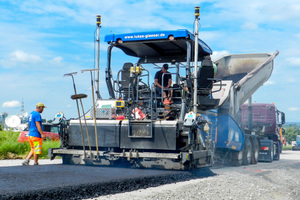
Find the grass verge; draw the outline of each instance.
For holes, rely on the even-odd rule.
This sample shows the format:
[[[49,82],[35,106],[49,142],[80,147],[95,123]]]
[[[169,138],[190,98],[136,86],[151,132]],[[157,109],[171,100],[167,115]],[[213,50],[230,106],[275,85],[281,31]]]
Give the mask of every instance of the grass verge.
[[[0,160],[7,159],[23,159],[26,157],[30,150],[30,145],[28,142],[20,143],[17,141],[19,136],[19,132],[5,131],[0,131]],[[48,159],[48,149],[51,148],[56,148],[60,147],[60,141],[53,141],[45,140],[44,142],[43,140],[42,150],[42,154],[38,157],[44,159]]]
[[[286,145],[288,146],[283,146],[283,150],[292,150],[292,145]]]

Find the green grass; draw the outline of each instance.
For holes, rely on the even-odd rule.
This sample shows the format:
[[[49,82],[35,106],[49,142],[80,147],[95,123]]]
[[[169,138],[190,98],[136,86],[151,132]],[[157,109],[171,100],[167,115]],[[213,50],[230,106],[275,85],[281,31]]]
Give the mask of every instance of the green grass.
[[[283,150],[292,150],[292,145],[286,145],[288,146],[283,146]]]
[[[22,143],[17,142],[19,136],[19,132],[5,131],[0,131],[0,158],[1,160],[6,159],[22,159],[26,157],[30,150],[30,145],[28,142]],[[56,148],[60,147],[60,141],[51,141],[45,140],[47,141],[43,141],[42,149],[42,153],[39,157],[39,158],[48,159],[48,149],[51,148]]]

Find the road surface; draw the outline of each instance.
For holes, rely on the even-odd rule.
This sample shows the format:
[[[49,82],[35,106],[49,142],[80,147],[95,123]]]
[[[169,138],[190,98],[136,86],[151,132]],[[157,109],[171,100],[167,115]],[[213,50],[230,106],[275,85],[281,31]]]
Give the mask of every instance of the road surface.
[[[300,151],[284,151],[279,161],[274,161],[271,163],[260,163],[246,166],[202,169],[187,172],[187,171],[156,170],[85,166],[81,165],[62,165],[60,160],[40,160],[40,166],[21,166],[22,160],[8,160],[0,161],[0,199],[17,199],[24,198],[47,199],[87,199],[92,197],[102,199],[199,199],[199,193],[203,199],[279,199],[300,199],[298,195],[298,187],[300,184]]]

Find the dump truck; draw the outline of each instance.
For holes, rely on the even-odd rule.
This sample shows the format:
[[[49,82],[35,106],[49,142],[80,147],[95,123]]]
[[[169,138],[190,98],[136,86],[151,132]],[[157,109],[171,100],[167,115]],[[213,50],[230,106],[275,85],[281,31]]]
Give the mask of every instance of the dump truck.
[[[280,160],[280,153],[282,152],[283,138],[284,130],[282,126],[285,122],[285,113],[278,110],[274,104],[255,103],[251,105],[245,104],[241,106],[241,125],[245,133],[257,135],[260,139],[260,148],[259,152],[258,161],[266,161],[271,162],[274,160]]]
[[[253,157],[252,142],[255,150],[259,152],[259,138],[245,133],[235,119],[241,105],[260,87],[267,81],[273,71],[273,61],[278,53],[232,54],[223,56],[214,62],[218,67],[217,74],[214,73],[213,62],[208,58],[212,53],[211,48],[198,37],[198,25],[199,15],[195,11],[195,29],[193,33],[185,29],[162,31],[140,32],[105,35],[105,41],[109,45],[107,52],[107,66],[102,79],[105,79],[109,97],[105,100],[100,93],[98,77],[97,73],[94,80],[91,75],[92,88],[96,88],[93,104],[87,112],[80,112],[80,102],[84,101],[86,94],[77,94],[74,80],[73,73],[66,74],[73,77],[75,94],[71,98],[76,101],[78,110],[78,119],[70,119],[65,138],[61,141],[68,145],[55,149],[49,149],[49,155],[52,160],[57,156],[61,156],[64,164],[112,165],[149,168],[156,168],[184,170],[212,166],[218,158],[228,157],[230,162],[238,164],[250,164]],[[173,84],[171,88],[159,88],[162,94],[166,92],[172,92],[172,101],[166,101],[156,93],[157,87],[153,84],[154,74],[166,62],[170,66],[169,71],[161,76],[168,75],[172,77]],[[119,70],[114,78],[112,71],[112,65],[119,65],[121,52],[124,58],[122,67],[113,66]],[[91,70],[91,74],[99,71],[97,69]]]
[[[300,135],[297,135],[296,138],[296,142],[294,146],[292,146],[292,150],[295,151],[299,151],[300,149]]]

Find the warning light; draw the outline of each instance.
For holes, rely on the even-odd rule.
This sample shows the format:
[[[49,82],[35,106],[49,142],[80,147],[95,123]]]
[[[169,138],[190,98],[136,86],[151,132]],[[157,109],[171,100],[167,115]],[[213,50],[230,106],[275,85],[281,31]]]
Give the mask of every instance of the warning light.
[[[122,44],[124,42],[120,39],[118,39],[117,42],[118,44]]]
[[[174,40],[175,39],[173,35],[171,35],[167,38],[170,40]]]
[[[197,6],[195,8],[195,16],[197,19],[200,15],[200,8],[201,7]]]
[[[96,25],[99,26],[101,25],[101,15],[96,15],[96,19],[97,17],[96,21]]]

